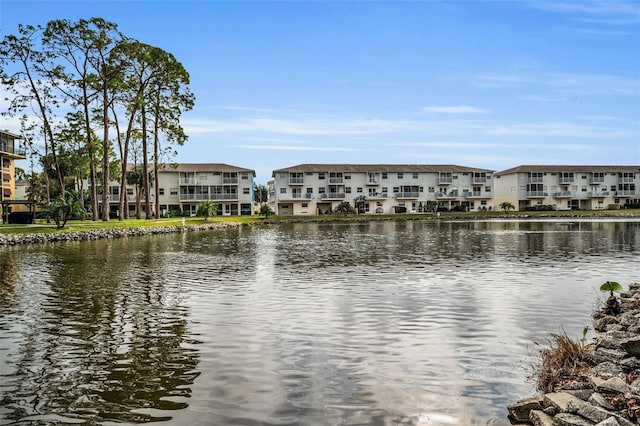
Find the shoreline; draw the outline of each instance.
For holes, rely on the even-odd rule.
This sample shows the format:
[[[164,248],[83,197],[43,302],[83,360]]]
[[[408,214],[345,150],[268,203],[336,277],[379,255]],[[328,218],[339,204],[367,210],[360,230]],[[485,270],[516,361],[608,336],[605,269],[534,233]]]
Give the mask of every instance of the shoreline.
[[[34,232],[0,233],[0,247],[22,245],[80,241],[88,241],[175,233],[225,229],[247,226],[265,226],[282,224],[305,223],[360,223],[380,221],[440,221],[444,222],[453,221],[526,221],[559,219],[576,220],[602,219],[611,220],[640,220],[640,214],[634,212],[626,213],[616,211],[611,213],[539,214],[531,214],[516,212],[486,215],[460,214],[461,215],[444,214],[439,217],[432,213],[420,214],[403,214],[379,216],[366,214],[360,215],[347,215],[335,214],[324,216],[294,216],[270,218],[256,218],[252,221],[240,222],[229,220],[181,225],[158,225],[110,228],[106,227],[89,228],[81,230],[68,230],[62,229],[57,232],[47,233],[37,232],[38,226],[33,228]]]
[[[627,290],[620,293],[619,298],[621,310],[618,314],[607,313],[604,306],[594,312],[592,325],[596,333],[591,343],[581,348],[581,358],[578,363],[566,362],[562,369],[569,367],[571,371],[554,371],[555,382],[543,395],[522,399],[507,407],[509,421],[515,425],[553,426],[559,425],[576,426],[632,426],[640,424],[640,283],[630,283]]]

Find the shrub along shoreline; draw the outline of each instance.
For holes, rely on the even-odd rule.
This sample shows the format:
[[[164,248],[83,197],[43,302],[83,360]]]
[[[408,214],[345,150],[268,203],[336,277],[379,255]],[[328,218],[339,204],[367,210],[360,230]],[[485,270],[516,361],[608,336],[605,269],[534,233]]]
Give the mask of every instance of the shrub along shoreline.
[[[272,216],[268,218],[253,216],[215,217],[209,222],[199,218],[189,218],[182,222],[174,218],[149,221],[144,219],[120,221],[114,220],[106,222],[69,221],[66,228],[58,229],[52,224],[46,224],[42,221],[34,225],[0,225],[0,246],[13,245],[51,243],[70,241],[81,241],[130,237],[207,230],[232,228],[242,226],[265,226],[278,224],[303,223],[390,221],[437,220],[447,221],[454,220],[520,220],[543,219],[586,219],[609,218],[623,220],[633,218],[640,218],[640,208],[631,210],[527,212],[431,213],[410,214],[412,213],[375,215],[371,214],[334,214],[318,216]]]

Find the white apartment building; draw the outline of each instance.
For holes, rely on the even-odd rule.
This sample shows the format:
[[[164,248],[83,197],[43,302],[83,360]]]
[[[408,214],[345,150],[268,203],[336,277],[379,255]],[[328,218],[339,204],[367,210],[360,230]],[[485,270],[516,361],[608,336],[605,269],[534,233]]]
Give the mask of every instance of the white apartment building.
[[[587,210],[623,208],[628,205],[640,203],[640,166],[579,166],[557,165],[522,165],[495,173],[494,178],[495,197],[493,202],[496,207],[505,202],[509,202],[518,210],[524,210],[541,206],[550,206],[556,210],[569,210],[574,209]]]
[[[254,184],[255,170],[218,163],[204,163],[200,164],[186,163],[179,164],[162,164],[159,171],[158,181],[161,215],[165,215],[169,212],[182,212],[189,215],[195,215],[198,203],[203,200],[214,200],[218,205],[218,215],[253,215]],[[110,197],[110,211],[113,215],[117,215],[121,188],[119,182],[112,182],[109,187]],[[129,217],[135,216],[136,210],[136,189],[132,184],[126,187]],[[150,200],[154,209],[155,191],[153,181]],[[143,194],[140,209],[144,212],[145,204]]]
[[[373,213],[420,212],[437,208],[451,210],[475,211],[496,209],[492,201],[494,195],[492,170],[452,165],[404,165],[382,164],[361,165],[347,164],[302,164],[273,171],[272,178],[269,184],[270,202],[277,215],[313,215],[330,213],[342,202],[347,201],[360,213]]]

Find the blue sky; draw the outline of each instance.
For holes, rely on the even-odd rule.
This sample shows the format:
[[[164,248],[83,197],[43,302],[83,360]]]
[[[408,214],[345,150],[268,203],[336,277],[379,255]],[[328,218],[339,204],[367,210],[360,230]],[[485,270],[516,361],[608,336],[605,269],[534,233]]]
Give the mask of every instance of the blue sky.
[[[62,1],[0,0],[0,36],[17,32],[18,24],[45,24],[50,20],[102,17],[117,24],[125,35],[170,51],[189,71],[197,105],[182,119],[189,138],[174,160],[180,162],[223,162],[256,170],[258,183],[267,183],[272,170],[302,163],[390,163],[455,164],[501,170],[521,164],[640,164],[640,2],[571,0],[555,1],[204,1]],[[0,127],[18,132],[17,121],[2,117]]]

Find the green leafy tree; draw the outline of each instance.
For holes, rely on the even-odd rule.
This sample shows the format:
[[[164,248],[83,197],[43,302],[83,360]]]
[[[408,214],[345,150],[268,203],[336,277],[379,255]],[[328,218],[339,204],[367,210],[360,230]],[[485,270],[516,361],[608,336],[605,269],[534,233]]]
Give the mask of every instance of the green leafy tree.
[[[23,127],[30,131],[39,126],[35,123],[40,123],[41,127],[40,132],[44,138],[45,154],[51,156],[50,164],[53,169],[60,191],[64,192],[64,177],[58,163],[58,154],[57,139],[54,134],[53,127],[55,120],[55,111],[62,102],[56,97],[55,86],[52,82],[51,74],[53,53],[42,48],[40,36],[43,28],[39,26],[19,25],[18,30],[18,35],[6,35],[0,43],[0,78],[9,95],[7,109],[1,115],[15,116],[26,111],[32,112],[38,118],[28,123],[23,123]]]
[[[510,202],[505,201],[505,202],[500,203],[499,207],[506,213],[510,211],[515,209],[515,206]]]
[[[262,216],[267,219],[270,217],[268,216],[274,215],[274,212],[268,204],[265,203],[260,206],[259,215]]]
[[[340,213],[347,214],[352,213],[355,211],[353,206],[347,201],[342,201],[342,202],[338,204],[334,210],[336,213]]]
[[[57,228],[61,229],[65,227],[69,217],[80,215],[84,215],[85,210],[80,200],[79,194],[75,191],[67,191],[64,196],[59,196],[49,203],[42,207],[41,211],[42,215],[49,219],[53,219],[56,224]]]
[[[254,201],[258,203],[264,203],[268,202],[268,188],[264,185],[258,184],[254,184]]]
[[[209,217],[216,216],[218,209],[217,203],[212,200],[203,200],[198,204],[196,213],[198,216],[202,216],[205,222],[207,221]]]

